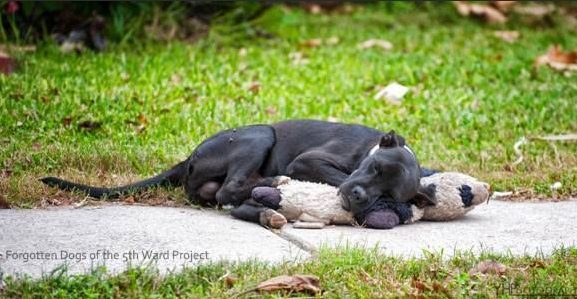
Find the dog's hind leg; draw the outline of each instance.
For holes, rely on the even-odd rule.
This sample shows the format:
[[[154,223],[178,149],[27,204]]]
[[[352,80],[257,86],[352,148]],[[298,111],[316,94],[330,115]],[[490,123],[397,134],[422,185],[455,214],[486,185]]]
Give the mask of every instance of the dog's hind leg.
[[[238,205],[250,197],[253,188],[257,186],[272,186],[275,181],[275,177],[262,178],[259,173],[260,169],[268,157],[270,151],[274,145],[274,133],[270,131],[270,138],[264,138],[260,136],[240,138],[231,142],[234,144],[234,149],[227,158],[229,161],[224,181],[221,187],[216,194],[216,199],[218,203],[224,205],[229,204]]]

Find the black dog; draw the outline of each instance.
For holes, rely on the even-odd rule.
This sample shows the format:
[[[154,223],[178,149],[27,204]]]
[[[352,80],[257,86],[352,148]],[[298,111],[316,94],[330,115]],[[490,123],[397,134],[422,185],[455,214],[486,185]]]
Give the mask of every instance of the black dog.
[[[364,210],[380,200],[395,202],[406,202],[413,200],[433,203],[432,199],[420,187],[421,170],[414,154],[405,144],[405,140],[393,132],[386,133],[360,125],[335,123],[311,120],[294,120],[268,125],[255,125],[222,131],[207,139],[197,147],[189,158],[167,171],[156,176],[130,185],[114,188],[99,188],[74,183],[51,177],[42,178],[42,182],[61,189],[82,191],[93,197],[112,197],[156,186],[183,186],[190,202],[203,205],[228,204],[238,206],[232,213],[235,217],[255,222],[262,222],[262,212],[267,208],[242,202],[249,198],[253,188],[259,186],[276,186],[275,177],[282,175],[305,181],[320,182],[340,187],[344,208],[356,212],[360,209]],[[204,184],[210,182],[218,182],[213,191]]]

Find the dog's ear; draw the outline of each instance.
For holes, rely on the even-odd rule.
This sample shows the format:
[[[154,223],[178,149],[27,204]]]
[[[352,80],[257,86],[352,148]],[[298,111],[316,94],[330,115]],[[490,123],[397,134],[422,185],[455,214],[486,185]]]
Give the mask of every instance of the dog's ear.
[[[398,135],[396,134],[394,130],[391,130],[391,131],[382,136],[379,145],[379,147],[384,148],[390,148],[399,146],[400,144]]]
[[[421,185],[417,194],[410,202],[419,208],[423,208],[429,206],[433,206],[437,204],[436,196],[436,186],[435,184],[431,184],[423,188]]]

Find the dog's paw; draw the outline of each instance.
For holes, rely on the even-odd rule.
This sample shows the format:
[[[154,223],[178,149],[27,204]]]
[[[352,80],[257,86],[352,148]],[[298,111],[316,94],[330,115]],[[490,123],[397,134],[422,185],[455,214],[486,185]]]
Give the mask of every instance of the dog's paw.
[[[281,214],[272,209],[268,209],[262,212],[261,211],[260,220],[260,224],[263,226],[278,229],[282,228],[286,223],[287,225],[287,219]]]
[[[278,176],[274,178],[273,183],[273,187],[275,187],[281,185],[288,184],[291,180],[291,178],[286,176]]]

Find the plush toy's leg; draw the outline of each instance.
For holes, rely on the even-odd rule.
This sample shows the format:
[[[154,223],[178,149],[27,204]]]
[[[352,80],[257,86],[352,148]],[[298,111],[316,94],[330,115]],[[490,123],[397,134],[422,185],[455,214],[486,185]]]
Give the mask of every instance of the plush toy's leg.
[[[325,227],[325,223],[319,222],[308,222],[298,221],[293,224],[293,228],[298,229],[321,229]]]
[[[400,220],[398,215],[394,211],[390,209],[385,209],[383,210],[379,210],[368,213],[365,218],[364,225],[370,228],[381,229],[391,229],[400,224]]]
[[[251,222],[258,223],[266,227],[276,228],[280,228],[288,222],[285,217],[279,213],[271,209],[250,201],[250,199],[240,206],[236,208],[231,211],[231,215],[236,218]]]
[[[329,220],[320,218],[306,213],[302,213],[299,217],[299,221],[316,223],[319,222],[326,224],[329,224],[330,222]]]
[[[252,199],[266,207],[276,210],[280,208],[280,203],[282,199],[280,190],[272,187],[257,187],[252,190],[251,197]]]

